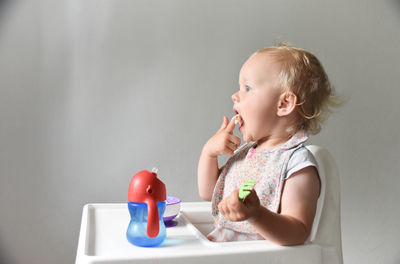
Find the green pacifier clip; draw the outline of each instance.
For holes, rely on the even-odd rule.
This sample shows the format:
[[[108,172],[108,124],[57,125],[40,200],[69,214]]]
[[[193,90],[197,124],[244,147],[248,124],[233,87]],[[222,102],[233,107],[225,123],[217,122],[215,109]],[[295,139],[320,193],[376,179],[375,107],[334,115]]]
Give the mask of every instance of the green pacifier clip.
[[[256,183],[256,181],[254,180],[248,180],[242,185],[241,186],[239,190],[239,195],[238,193],[239,200],[243,202],[246,197],[250,194],[253,189],[253,188]]]

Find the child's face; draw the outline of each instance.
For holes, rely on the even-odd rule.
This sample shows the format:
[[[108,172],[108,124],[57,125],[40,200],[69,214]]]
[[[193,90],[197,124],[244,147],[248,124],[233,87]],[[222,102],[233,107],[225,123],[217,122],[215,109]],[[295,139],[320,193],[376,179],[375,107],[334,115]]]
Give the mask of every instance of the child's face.
[[[245,142],[256,141],[267,138],[271,136],[278,120],[277,110],[280,96],[282,92],[279,86],[279,67],[270,54],[266,53],[257,53],[248,59],[241,68],[239,78],[239,91],[232,95],[232,99],[234,103],[234,111],[240,115],[242,120],[239,128]]]

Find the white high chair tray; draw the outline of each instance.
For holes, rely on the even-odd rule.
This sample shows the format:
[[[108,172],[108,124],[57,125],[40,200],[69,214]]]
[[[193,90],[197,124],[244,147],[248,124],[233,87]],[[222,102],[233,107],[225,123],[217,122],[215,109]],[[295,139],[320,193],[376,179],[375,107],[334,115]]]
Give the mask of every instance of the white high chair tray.
[[[90,204],[84,205],[76,259],[76,263],[185,263],[208,263],[212,262],[227,263],[257,263],[261,261],[265,263],[322,263],[322,248],[318,245],[312,244],[290,247],[281,247],[264,240],[252,241],[218,243],[209,241],[205,236],[213,227],[213,220],[211,216],[210,203],[201,202],[199,203],[182,203],[180,215],[175,219],[178,223],[175,227],[167,228],[167,237],[161,246],[147,248],[133,246],[126,238],[126,232],[130,219],[127,204]]]

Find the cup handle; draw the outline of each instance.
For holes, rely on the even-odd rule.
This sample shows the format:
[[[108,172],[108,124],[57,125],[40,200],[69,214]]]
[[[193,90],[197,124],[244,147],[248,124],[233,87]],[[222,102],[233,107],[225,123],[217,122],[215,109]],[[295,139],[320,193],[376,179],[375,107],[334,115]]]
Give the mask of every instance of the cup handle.
[[[159,231],[159,219],[157,203],[153,200],[149,200],[145,203],[147,203],[148,210],[147,225],[147,235],[152,238],[156,237],[158,235]]]

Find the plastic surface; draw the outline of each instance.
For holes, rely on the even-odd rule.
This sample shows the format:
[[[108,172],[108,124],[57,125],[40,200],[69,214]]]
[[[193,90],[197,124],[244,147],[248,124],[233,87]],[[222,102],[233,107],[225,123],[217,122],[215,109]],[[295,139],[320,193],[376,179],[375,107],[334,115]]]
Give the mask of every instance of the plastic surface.
[[[245,198],[250,194],[253,189],[253,188],[256,183],[256,181],[254,180],[249,180],[246,182],[240,187],[238,196],[239,200],[244,201]]]
[[[324,245],[324,257],[328,260],[323,263],[343,263],[342,251],[341,234],[340,209],[340,180],[338,168],[331,154],[325,149],[315,145],[307,146],[307,148],[313,155],[318,165],[318,170],[321,180],[321,193],[318,200],[317,209],[310,237],[313,243]]]
[[[164,201],[166,200],[166,188],[163,182],[157,178],[157,174],[155,172],[151,172],[144,170],[133,176],[131,180],[129,185],[128,196],[128,201],[136,203],[146,203],[148,212],[147,213],[147,234],[151,239],[157,236],[159,232],[159,215],[157,206],[157,202]]]
[[[157,203],[159,219],[159,231],[156,237],[149,237],[147,234],[147,205],[144,203],[138,203],[128,202],[128,207],[131,218],[126,234],[126,236],[129,242],[137,246],[148,247],[158,246],[165,240],[166,236],[166,231],[162,216],[165,210],[166,202],[159,202]]]
[[[131,245],[126,238],[126,224],[129,220],[129,214],[125,204],[89,204],[84,207],[76,260],[76,263],[108,263],[112,264],[135,263],[147,264],[164,263],[184,264],[191,263],[197,264],[210,263],[236,263],[243,261],[247,264],[260,263],[260,259],[265,263],[285,263],[298,264],[302,263],[313,264],[321,263],[323,254],[321,246],[313,244],[293,247],[281,247],[264,240],[254,241],[232,242],[215,243],[207,240],[205,235],[213,226],[213,219],[210,212],[210,203],[203,202],[199,203],[181,203],[181,212],[176,219],[178,223],[176,227],[166,228],[167,236],[164,242],[158,247],[136,247]]]

